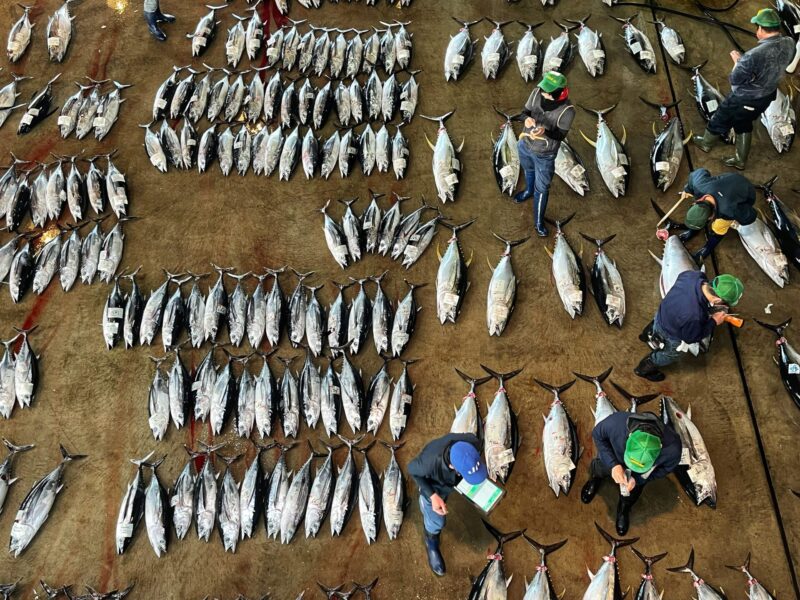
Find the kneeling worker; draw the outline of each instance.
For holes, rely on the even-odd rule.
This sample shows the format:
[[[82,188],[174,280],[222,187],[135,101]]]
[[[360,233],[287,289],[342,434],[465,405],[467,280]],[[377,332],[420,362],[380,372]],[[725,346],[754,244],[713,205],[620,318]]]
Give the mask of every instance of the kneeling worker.
[[[730,308],[738,303],[743,293],[744,287],[741,281],[733,275],[723,274],[716,277],[710,284],[702,271],[686,271],[681,273],[662,301],[655,317],[639,336],[640,340],[649,344],[653,349],[633,371],[637,375],[654,382],[665,380],[665,375],[659,369],[680,360],[688,351],[697,356],[700,351],[700,345],[712,335],[715,326],[724,323]]]
[[[629,528],[630,509],[640,497],[645,485],[650,481],[664,477],[673,471],[680,463],[682,445],[680,439],[671,427],[666,425],[654,414],[649,412],[640,413],[616,412],[607,417],[595,426],[592,435],[598,455],[590,464],[590,478],[581,491],[581,501],[587,504],[593,500],[604,478],[610,478],[620,486],[620,495],[617,507],[616,530],[620,536],[625,536]],[[626,470],[630,470],[631,478],[626,477]],[[623,492],[623,485],[628,493]]]
[[[472,485],[482,484],[487,478],[487,469],[481,457],[481,443],[477,436],[470,434],[455,434],[451,433],[428,443],[416,458],[411,461],[408,467],[408,472],[414,479],[419,489],[419,502],[425,529],[425,540],[429,565],[436,575],[441,576],[445,574],[445,564],[440,551],[440,533],[445,525],[447,512],[446,499],[462,478]]]

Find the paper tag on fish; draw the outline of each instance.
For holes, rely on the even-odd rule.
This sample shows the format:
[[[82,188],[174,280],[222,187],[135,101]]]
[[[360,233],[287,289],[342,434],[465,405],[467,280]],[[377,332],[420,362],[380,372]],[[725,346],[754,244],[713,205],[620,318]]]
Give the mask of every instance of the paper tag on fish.
[[[202,381],[196,381],[192,383],[191,387],[191,391],[195,392],[201,389],[202,387]]]
[[[407,166],[407,162],[405,158],[398,158],[394,160],[393,164],[395,169],[403,169]]]
[[[353,155],[357,153],[357,149],[355,147],[352,147],[348,148],[348,154],[349,154]]]
[[[112,335],[117,334],[119,330],[119,323],[115,323],[111,322],[113,323],[106,323],[103,328],[104,329],[104,333]]]
[[[15,384],[15,388],[17,396],[21,396],[28,397],[33,393],[33,384],[30,382],[22,382],[16,379]]]
[[[391,427],[405,428],[407,421],[406,415],[403,414],[399,415],[392,415],[390,419],[390,423]]]
[[[243,146],[243,142],[241,141],[235,141],[233,147],[235,149],[239,149]]]
[[[550,70],[555,69],[561,67],[563,60],[560,58],[555,57],[551,59],[550,58],[550,62],[549,66],[553,68]]]
[[[714,98],[706,102],[706,107],[709,112],[711,112],[716,111],[718,107],[718,103]]]
[[[685,52],[685,46],[681,44],[677,44],[671,47],[672,53],[673,54],[680,54]]]
[[[642,48],[641,44],[637,41],[634,42],[630,44],[630,49],[632,53],[637,54],[641,52]]]
[[[32,122],[34,117],[31,113],[28,113],[24,114],[20,121],[21,125],[30,125]]]
[[[133,532],[133,523],[128,523],[123,525],[117,525],[117,534],[127,538],[132,536]]]
[[[238,50],[237,45],[235,42],[230,42],[226,44],[226,54],[234,55],[238,54]]]
[[[606,303],[609,308],[613,308],[619,311],[622,306],[622,299],[614,295],[608,294],[606,297]]]
[[[800,33],[800,24],[793,26],[793,32],[796,33]]]
[[[148,423],[152,431],[155,432],[161,429],[161,425],[163,421],[163,419],[157,415],[154,415],[149,418]]]
[[[507,320],[509,313],[509,309],[506,305],[502,304],[494,304],[492,312],[492,316],[495,321],[503,321]]]
[[[98,264],[98,269],[102,272],[109,272],[113,265],[110,259],[106,258],[100,258]]]
[[[625,167],[620,166],[610,171],[611,175],[616,178],[620,178],[624,177],[626,172],[624,168]]]
[[[96,117],[93,121],[93,127],[98,128],[102,128],[106,127],[107,123],[107,122],[106,118],[102,117]]]
[[[620,153],[618,156],[619,163],[622,165],[627,165],[629,164],[629,160],[625,154]]]
[[[193,146],[197,144],[197,140],[193,139],[194,138],[190,138],[185,142],[187,146]]]
[[[407,333],[399,332],[395,332],[392,336],[393,345],[405,346],[409,340],[409,336]]]
[[[454,307],[458,304],[459,300],[459,295],[454,293],[444,292],[442,295],[442,299],[441,301],[442,305],[448,309]]]
[[[57,121],[57,125],[60,126],[64,126],[71,127],[73,123],[73,119],[69,116],[67,115],[63,115],[58,117]]]
[[[600,49],[593,49],[591,53],[592,53],[592,57],[596,59],[605,57],[605,53],[604,50]]]
[[[684,447],[681,451],[681,456],[680,463],[678,464],[687,465],[691,464],[691,458],[690,451],[688,448]]]
[[[451,165],[452,169],[456,170],[460,170],[460,162],[457,158],[453,157],[451,160]]]
[[[335,246],[332,253],[336,256],[344,256],[347,254],[348,250],[346,245],[342,244],[342,245]]]
[[[274,59],[278,54],[278,50],[277,48],[273,46],[274,47],[269,47],[266,52],[267,57],[271,59]]]
[[[642,51],[640,54],[640,58],[643,60],[653,60],[654,56],[653,52],[647,51]]]
[[[404,393],[402,394],[401,395],[401,399],[403,403],[407,404],[411,404],[413,400],[413,396],[410,394]]]
[[[408,245],[404,250],[404,254],[405,258],[409,260],[414,261],[418,258],[419,254],[419,249],[415,246]]]
[[[501,467],[514,462],[515,458],[513,454],[513,450],[509,448],[498,454],[495,458],[494,462],[497,467]]]
[[[48,48],[52,49],[56,49],[60,47],[61,42],[59,37],[51,37],[46,40],[48,41],[47,42]]]
[[[464,62],[464,57],[461,55],[455,55],[452,60],[453,64],[458,65],[462,65]]]
[[[458,182],[458,178],[457,174],[453,173],[451,173],[451,174],[446,177],[445,177],[444,181],[446,185],[451,186],[455,186]]]
[[[330,389],[332,394],[337,395],[341,393],[340,387],[338,386],[331,386],[331,388]]]
[[[414,110],[415,106],[414,102],[408,101],[407,100],[400,103],[400,110],[403,112],[411,112]]]
[[[486,55],[486,62],[499,62],[500,58],[500,54],[496,52],[492,53],[490,53]]]
[[[786,124],[788,125],[783,125],[778,128],[781,134],[786,136],[791,135],[794,133],[794,129],[792,125],[790,124]]]
[[[161,162],[161,156],[157,155],[154,155],[150,157],[150,161],[154,166],[159,167],[159,166]]]
[[[313,99],[315,96],[316,95],[312,92],[307,92],[305,96],[307,100],[308,99]]]
[[[502,167],[499,172],[502,178],[506,179],[511,177],[519,171],[515,169],[511,165],[507,165]]]
[[[168,102],[164,99],[162,98],[160,99],[155,102],[157,108],[162,109],[166,107]]]
[[[216,313],[220,315],[223,315],[227,313],[227,308],[224,306],[218,306],[216,310]]]
[[[789,363],[787,369],[788,367],[788,373],[792,375],[795,375],[800,374],[800,365],[793,363]]]
[[[569,299],[572,305],[577,305],[583,302],[583,293],[580,289],[576,289],[569,293]]]
[[[249,53],[253,53],[259,49],[260,45],[260,38],[251,38],[247,40],[247,48]]]
[[[121,173],[113,173],[110,177],[112,182],[117,183],[125,182],[125,176]]]
[[[669,171],[670,167],[670,163],[667,161],[659,161],[655,163],[655,170],[658,171]]]
[[[194,39],[194,43],[199,46],[201,47],[205,47],[207,43],[207,41],[205,37],[195,37]]]
[[[109,308],[107,311],[108,318],[116,319],[124,316],[124,308]]]
[[[538,61],[538,56],[532,54],[525,56],[522,60],[522,64],[525,66],[529,66],[536,65]]]
[[[585,172],[585,168],[580,164],[576,164],[569,172],[570,176],[576,179],[582,177]]]
[[[397,57],[396,55],[397,60],[402,61],[407,59],[411,56],[409,50],[405,49],[399,49],[397,52]]]

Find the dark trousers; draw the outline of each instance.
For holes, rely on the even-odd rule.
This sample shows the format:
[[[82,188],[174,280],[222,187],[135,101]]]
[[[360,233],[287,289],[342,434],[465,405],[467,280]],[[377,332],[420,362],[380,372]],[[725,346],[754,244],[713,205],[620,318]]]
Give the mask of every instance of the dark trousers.
[[[518,147],[520,158],[520,164],[524,171],[526,179],[527,191],[537,195],[547,195],[555,170],[555,163],[556,155],[540,155],[532,152],[529,148],[527,142],[523,139],[518,142]]]
[[[656,367],[661,368],[677,362],[687,355],[687,353],[678,351],[677,348],[681,345],[681,341],[670,339],[666,333],[661,327],[657,319],[653,320],[644,331],[652,336],[655,342],[662,344],[662,348],[653,350],[650,355],[650,359]]]
[[[775,91],[771,95],[757,99],[743,99],[730,95],[725,98],[713,115],[707,126],[708,131],[725,137],[732,128],[736,134],[751,133],[753,129],[753,123],[768,107],[776,97]]]

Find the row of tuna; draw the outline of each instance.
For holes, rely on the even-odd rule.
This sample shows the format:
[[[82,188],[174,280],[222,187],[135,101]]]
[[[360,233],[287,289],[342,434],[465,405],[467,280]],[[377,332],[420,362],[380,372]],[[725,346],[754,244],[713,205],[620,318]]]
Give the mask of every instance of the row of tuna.
[[[29,335],[36,327],[28,329],[15,329],[19,334],[7,341],[0,341],[5,348],[0,365],[0,416],[8,420],[11,416],[14,408],[18,403],[20,409],[24,409],[30,406],[36,394],[39,382],[38,364],[40,357],[36,355],[29,342]],[[0,510],[2,507],[2,501],[0,501]],[[18,345],[18,350],[13,349]],[[17,343],[21,337],[21,343]]]
[[[326,139],[318,138],[310,127],[302,135],[299,124],[285,136],[281,127],[276,127],[271,131],[261,124],[254,136],[246,123],[240,124],[236,135],[230,125],[219,134],[213,124],[200,135],[186,119],[179,133],[164,119],[158,132],[151,131],[149,123],[145,128],[145,148],[150,161],[157,170],[165,174],[171,164],[176,169],[191,169],[196,165],[199,173],[206,172],[216,159],[222,175],[227,176],[234,170],[241,176],[246,176],[251,166],[256,175],[270,176],[277,170],[280,181],[289,181],[300,162],[307,180],[317,176],[328,179],[337,167],[341,178],[350,177],[357,161],[365,177],[375,171],[387,174],[391,169],[397,180],[404,179],[410,154],[408,142],[398,125],[393,137],[385,124],[376,132],[368,122],[359,133],[351,128],[341,132],[337,129]]]
[[[18,159],[12,155],[13,161],[0,178],[0,218],[5,217],[7,231],[18,231],[28,214],[34,227],[42,228],[49,220],[58,221],[66,209],[76,223],[88,217],[88,207],[98,216],[109,207],[119,219],[127,214],[129,200],[126,176],[111,161],[113,153],[82,159],[90,165],[85,173],[78,168],[76,161],[80,156],[64,157],[54,156],[55,162],[45,163]],[[106,158],[107,167],[105,172],[97,166],[97,159]],[[63,163],[70,163],[70,170],[65,174]],[[28,169],[23,169],[18,165],[29,165]]]
[[[402,260],[403,267],[410,268],[422,255],[430,244],[437,231],[437,225],[444,217],[435,207],[428,206],[423,197],[421,207],[405,215],[401,211],[401,203],[411,197],[402,197],[393,192],[393,204],[384,213],[377,202],[385,194],[376,194],[370,190],[371,202],[359,217],[352,211],[352,206],[359,198],[338,201],[347,207],[340,223],[329,216],[327,210],[330,205],[330,199],[320,210],[324,216],[323,228],[326,244],[334,259],[342,269],[364,258],[367,253],[388,256],[397,261]],[[428,221],[422,222],[422,214],[427,210],[434,210],[437,214]]]
[[[173,67],[173,72],[157,89],[154,99],[152,121],[169,118],[174,120],[184,116],[195,124],[205,115],[211,124],[222,121],[232,124],[246,121],[254,125],[260,120],[270,123],[277,123],[288,129],[298,123],[309,126],[316,130],[322,129],[334,110],[340,126],[383,120],[387,124],[398,116],[406,123],[411,123],[418,102],[419,88],[415,75],[420,71],[410,71],[406,80],[401,82],[394,74],[382,81],[375,72],[362,84],[355,78],[349,83],[341,79],[336,86],[331,78],[319,89],[308,77],[300,85],[295,78],[284,80],[279,70],[269,79],[263,78],[262,73],[267,67],[232,72],[204,65],[207,69],[204,78],[197,80],[199,72],[189,67]],[[211,79],[214,71],[223,73],[217,80]],[[246,84],[244,76],[252,71],[253,75]],[[181,72],[187,72],[186,77],[178,78]],[[237,75],[231,83],[230,75]]]
[[[84,284],[91,284],[98,275],[102,282],[108,283],[113,279],[121,261],[124,248],[124,237],[123,224],[135,217],[121,217],[111,230],[104,234],[100,225],[105,216],[92,221],[95,225],[89,234],[82,239],[79,234],[79,229],[88,222],[67,228],[56,225],[38,233],[17,235],[0,247],[0,282],[7,281],[12,301],[16,303],[21,301],[29,289],[40,295],[47,289],[57,273],[63,290],[68,292],[79,277]],[[20,239],[28,239],[24,244],[19,245]],[[63,233],[68,233],[66,240],[62,240]]]
[[[503,551],[506,544],[522,536],[538,554],[536,571],[531,581],[525,583],[524,600],[552,600],[559,597],[554,586],[551,572],[546,563],[547,556],[566,545],[567,539],[548,545],[538,542],[525,534],[525,530],[503,533],[484,520],[484,525],[497,542],[494,552],[488,555],[486,565],[473,582],[467,598],[471,600],[487,599],[504,600],[508,597],[507,589],[512,577],[506,579],[503,566]],[[636,543],[640,538],[616,539],[595,523],[597,530],[611,546],[610,552],[602,558],[602,562],[596,572],[589,571],[590,582],[583,594],[583,600],[593,600],[601,598],[609,600],[622,600],[630,590],[623,593],[620,578],[618,549]],[[667,556],[667,552],[648,557],[632,546],[632,552],[644,563],[644,571],[635,598],[653,600],[663,597],[663,590],[658,592],[653,575],[653,565]],[[706,600],[725,600],[725,593],[696,574],[694,570],[694,550],[692,547],[687,564],[666,569],[674,573],[686,573],[691,576],[696,597]],[[747,593],[750,599],[773,600],[766,588],[750,573],[750,553],[743,564],[739,566],[727,566],[732,570],[741,572],[747,577]]]
[[[122,589],[116,589],[106,592],[101,592],[90,586],[85,585],[85,594],[80,594],[75,591],[72,585],[67,585],[56,587],[50,585],[43,580],[39,580],[39,589],[32,590],[34,600],[57,600],[60,598],[64,598],[68,600],[121,600],[129,595],[134,587],[134,583]],[[20,586],[21,580],[15,582],[10,584],[0,584],[0,596],[5,600],[10,600],[21,590]]]
[[[302,524],[307,539],[316,537],[328,517],[332,537],[341,535],[357,505],[362,527],[368,543],[376,542],[383,520],[390,541],[396,538],[402,525],[406,501],[406,480],[395,458],[395,451],[403,445],[381,442],[392,454],[381,481],[366,455],[374,442],[363,448],[354,448],[361,438],[352,441],[341,437],[343,444],[327,447],[327,454],[318,454],[311,445],[308,458],[294,474],[287,465],[286,454],[294,445],[271,444],[257,447],[255,455],[239,483],[235,479],[230,466],[244,455],[226,456],[215,454],[228,465],[221,477],[215,470],[211,455],[226,445],[203,446],[203,451],[195,452],[187,447],[190,457],[170,489],[164,488],[155,471],[164,459],[147,463],[153,452],[143,459],[130,461],[136,465],[136,473],[122,498],[115,533],[116,550],[119,555],[128,550],[143,516],[149,541],[157,557],[167,553],[170,528],[179,540],[184,539],[194,520],[198,539],[208,542],[216,524],[226,551],[235,552],[238,542],[253,536],[262,514],[267,537],[289,544]],[[260,458],[262,452],[276,446],[281,450],[271,473],[264,473]],[[337,470],[333,453],[344,445],[348,447],[346,460]],[[353,449],[364,453],[362,468],[358,470]],[[312,469],[315,458],[325,458],[314,474]],[[150,483],[145,483],[144,468],[151,470]]]
[[[260,11],[256,7],[249,18],[232,15],[236,22],[228,29],[225,51],[227,65],[235,69],[245,54],[252,61],[261,60],[266,67],[279,67],[287,71],[296,69],[303,74],[312,72],[321,77],[327,70],[332,79],[353,78],[360,73],[371,74],[380,66],[387,75],[409,68],[413,48],[412,35],[405,29],[412,22],[381,23],[386,29],[371,28],[374,33],[365,40],[362,36],[370,30],[328,28],[309,25],[306,33],[301,33],[297,26],[307,21],[285,19],[289,21],[272,32],[267,32],[268,24],[262,18]],[[192,58],[203,55],[217,35],[216,13],[221,7],[207,6],[211,10],[199,20],[193,33],[186,36],[191,40]],[[331,39],[332,32],[338,35]]]
[[[267,269],[265,275],[254,275],[259,282],[251,295],[241,283],[252,274],[233,275],[230,269],[213,265],[219,278],[204,296],[197,282],[210,274],[174,274],[165,271],[166,280],[145,299],[135,280],[136,272],[118,275],[103,310],[103,332],[107,348],[112,348],[123,339],[126,348],[152,344],[160,331],[164,350],[179,346],[184,330],[189,334],[186,342],[197,348],[205,341],[216,343],[220,329],[227,324],[229,343],[238,347],[246,337],[253,349],[258,349],[264,337],[274,349],[284,331],[294,347],[305,346],[313,356],[320,356],[326,341],[333,355],[347,349],[354,355],[364,348],[371,333],[377,353],[399,357],[406,348],[415,329],[418,308],[413,293],[415,286],[409,283],[409,292],[393,307],[380,284],[386,272],[378,277],[358,279],[359,291],[348,305],[344,292],[351,284],[335,284],[339,292],[326,311],[320,304],[315,293],[324,286],[310,287],[302,282],[314,273],[300,273],[293,270],[299,281],[288,298],[280,287],[279,276],[285,269]],[[224,285],[225,274],[238,282],[230,295]],[[367,296],[365,285],[370,280],[378,286],[372,300]],[[118,283],[123,278],[131,280],[131,291],[125,294]],[[183,297],[181,285],[193,280],[193,286],[187,298]],[[274,282],[269,292],[265,292],[262,282],[268,276],[274,277]],[[174,293],[169,293],[170,283],[175,285]]]
[[[61,62],[66,54],[72,37],[72,21],[74,17],[70,15],[69,4],[76,0],[64,0],[63,4],[48,19],[45,37],[49,59],[54,62]],[[29,13],[35,6],[19,6],[24,10],[23,14],[12,26],[8,34],[7,47],[7,57],[10,62],[15,63],[26,53],[32,39],[35,23],[31,22]]]
[[[486,79],[496,79],[505,65],[514,56],[521,76],[526,83],[535,80],[538,73],[553,71],[564,72],[574,58],[576,48],[570,39],[570,32],[576,29],[577,50],[589,74],[593,77],[601,76],[605,70],[606,56],[602,35],[585,24],[591,15],[579,20],[566,20],[570,25],[554,22],[563,32],[546,44],[536,38],[534,30],[544,23],[515,22],[526,28],[522,38],[517,42],[516,51],[512,49],[513,43],[506,40],[503,33],[503,27],[516,21],[498,21],[487,19],[493,26],[491,33],[486,37],[481,54],[482,71]],[[470,37],[470,27],[484,20],[464,21],[453,18],[462,25],[457,34],[451,37],[445,52],[444,65],[445,81],[458,80],[474,58],[478,43]],[[655,73],[656,68],[655,53],[653,46],[646,34],[631,23],[635,16],[624,19],[617,18],[623,25],[623,37],[629,52],[645,72]],[[681,65],[685,58],[685,49],[681,35],[663,21],[657,21],[661,40],[666,53],[675,64]]]
[[[334,367],[335,358],[330,359],[324,375],[309,353],[299,374],[292,371],[291,364],[296,357],[278,357],[283,364],[283,374],[275,377],[268,360],[270,354],[257,353],[241,356],[233,356],[226,350],[228,361],[219,366],[214,359],[216,345],[206,355],[192,375],[188,372],[176,349],[172,365],[165,374],[160,365],[169,357],[152,358],[156,363],[156,372],[149,391],[148,407],[149,415],[148,423],[155,439],[160,440],[165,436],[171,419],[177,430],[191,421],[208,422],[214,436],[222,433],[232,414],[236,416],[232,431],[241,438],[249,438],[254,431],[263,438],[274,434],[273,421],[279,421],[285,437],[297,438],[303,420],[309,429],[314,429],[321,420],[328,437],[338,435],[342,413],[353,434],[365,429],[369,433],[377,434],[388,411],[391,436],[396,440],[404,434],[411,411],[415,389],[408,372],[408,366],[416,361],[404,361],[400,377],[394,382],[389,372],[387,358],[365,388],[362,373],[343,353],[341,367],[338,373]],[[249,370],[248,363],[257,354],[263,359],[262,367],[256,376]],[[241,374],[237,376],[233,366],[241,364]]]

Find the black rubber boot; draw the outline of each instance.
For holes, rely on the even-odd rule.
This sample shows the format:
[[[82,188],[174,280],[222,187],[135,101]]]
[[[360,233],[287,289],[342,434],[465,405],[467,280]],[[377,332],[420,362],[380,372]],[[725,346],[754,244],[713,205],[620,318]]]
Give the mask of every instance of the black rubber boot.
[[[653,363],[649,355],[643,359],[642,359],[638,366],[634,369],[634,373],[638,376],[646,379],[652,382],[659,382],[664,380],[666,376]]]
[[[654,324],[654,321],[651,320],[638,336],[639,340],[645,343],[649,343],[651,338]]]
[[[591,477],[584,485],[581,491],[581,501],[585,504],[591,503],[600,487],[602,483],[602,478]]]
[[[156,12],[156,18],[158,22],[170,23],[175,22],[176,18],[172,15],[163,13],[161,12],[160,7]]]
[[[620,496],[617,507],[616,522],[616,532],[620,537],[624,537],[628,533],[630,522],[630,511],[633,506],[641,495],[641,488],[637,487],[630,493],[630,496]]]
[[[534,205],[535,229],[538,236],[545,237],[548,235],[548,230],[544,221],[544,217],[548,201],[549,194],[546,192],[536,196]]]
[[[446,572],[445,562],[440,552],[440,538],[439,534],[431,534],[425,531],[425,543],[429,565],[434,574],[438,576],[444,576]]]
[[[158,26],[158,17],[157,19],[159,13],[155,12],[144,12],[144,18],[148,24],[148,28],[151,34],[158,40],[163,42],[167,39],[165,34]]]
[[[515,203],[522,203],[533,197],[533,192],[535,177],[535,172],[531,171],[524,171],[525,175],[526,186],[524,190],[518,193],[512,198]]]

